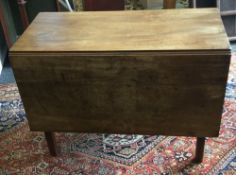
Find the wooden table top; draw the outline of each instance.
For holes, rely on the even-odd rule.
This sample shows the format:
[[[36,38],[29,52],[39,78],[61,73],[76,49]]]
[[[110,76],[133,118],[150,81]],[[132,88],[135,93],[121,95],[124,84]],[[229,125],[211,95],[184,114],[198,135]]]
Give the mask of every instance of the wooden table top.
[[[56,12],[46,12],[40,13],[11,49],[11,53],[44,52],[81,52],[104,51],[110,52],[115,51],[166,51],[170,52],[185,51],[189,52],[196,51],[207,51],[211,52],[220,51],[229,51],[230,46],[218,10],[213,8],[207,9],[189,9],[167,10],[124,11],[96,12],[80,12],[72,13],[64,12],[60,13]]]

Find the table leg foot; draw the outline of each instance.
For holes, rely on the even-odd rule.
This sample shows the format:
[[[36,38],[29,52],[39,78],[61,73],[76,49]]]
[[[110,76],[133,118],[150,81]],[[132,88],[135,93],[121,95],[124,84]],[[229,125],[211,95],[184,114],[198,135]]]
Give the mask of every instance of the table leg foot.
[[[56,155],[55,142],[55,137],[53,132],[45,132],[45,137],[48,145],[49,151],[51,156],[56,156],[57,154]]]
[[[193,161],[195,163],[201,163],[203,161],[204,151],[205,141],[205,137],[197,137],[196,148],[195,157]]]

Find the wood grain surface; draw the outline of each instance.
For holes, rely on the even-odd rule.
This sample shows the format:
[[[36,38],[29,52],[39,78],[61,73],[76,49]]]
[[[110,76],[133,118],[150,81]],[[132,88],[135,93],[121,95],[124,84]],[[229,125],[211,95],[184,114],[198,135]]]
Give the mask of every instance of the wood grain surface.
[[[41,13],[12,48],[10,54],[13,70],[25,108],[31,130],[51,132],[57,131],[138,134],[154,134],[208,137],[218,136],[219,132],[226,83],[230,61],[230,48],[220,17],[216,9],[189,9],[187,10],[173,10],[151,11],[121,12],[47,13]]]
[[[66,131],[89,132],[153,134],[200,136],[218,136],[219,129],[230,56],[208,55],[153,56],[72,56],[60,55],[62,56],[33,56],[15,57],[11,60],[17,82],[24,103],[31,130],[47,131]]]
[[[209,52],[217,49],[226,51],[229,47],[229,43],[225,33],[224,27],[217,9],[189,9],[167,10],[124,11],[102,12],[93,12],[59,13],[55,12],[45,13],[40,13],[12,48],[10,52],[35,52],[39,51],[46,52],[68,52],[73,51],[77,52],[82,51],[164,51],[195,50],[209,50]]]

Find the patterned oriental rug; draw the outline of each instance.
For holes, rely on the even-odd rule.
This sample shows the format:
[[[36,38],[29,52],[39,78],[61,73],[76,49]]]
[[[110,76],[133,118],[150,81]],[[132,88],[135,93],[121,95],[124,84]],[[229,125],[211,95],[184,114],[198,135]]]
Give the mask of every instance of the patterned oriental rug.
[[[0,85],[0,175],[34,175],[38,174],[43,175],[115,175],[169,175],[173,174],[184,175],[188,174],[193,175],[213,175],[217,174],[222,175],[229,175],[236,174],[236,54],[232,57],[222,120],[220,135],[218,138],[207,138],[206,142],[204,162],[198,165],[190,163],[194,156],[196,138],[178,137],[132,135],[99,134],[73,133],[56,133],[57,147],[59,153],[58,157],[50,157],[43,132],[30,132],[29,130],[25,113],[16,84]]]

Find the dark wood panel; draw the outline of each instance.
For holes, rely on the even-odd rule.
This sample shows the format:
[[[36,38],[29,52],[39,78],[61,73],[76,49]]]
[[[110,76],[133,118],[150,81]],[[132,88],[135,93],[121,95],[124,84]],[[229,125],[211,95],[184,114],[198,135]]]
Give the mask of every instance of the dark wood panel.
[[[226,82],[229,64],[230,56],[210,55],[190,55],[168,56],[99,56],[28,56],[12,57],[11,61],[19,88],[21,96],[23,100],[31,130],[52,131],[102,132],[113,133],[181,135],[204,137],[202,136],[218,136]]]
[[[124,10],[124,0],[117,0],[113,1],[109,0],[85,0],[84,2],[84,6],[86,11],[96,11],[113,10]]]
[[[165,0],[163,1],[164,3],[164,8],[167,9],[171,9],[176,8],[176,0]]]

